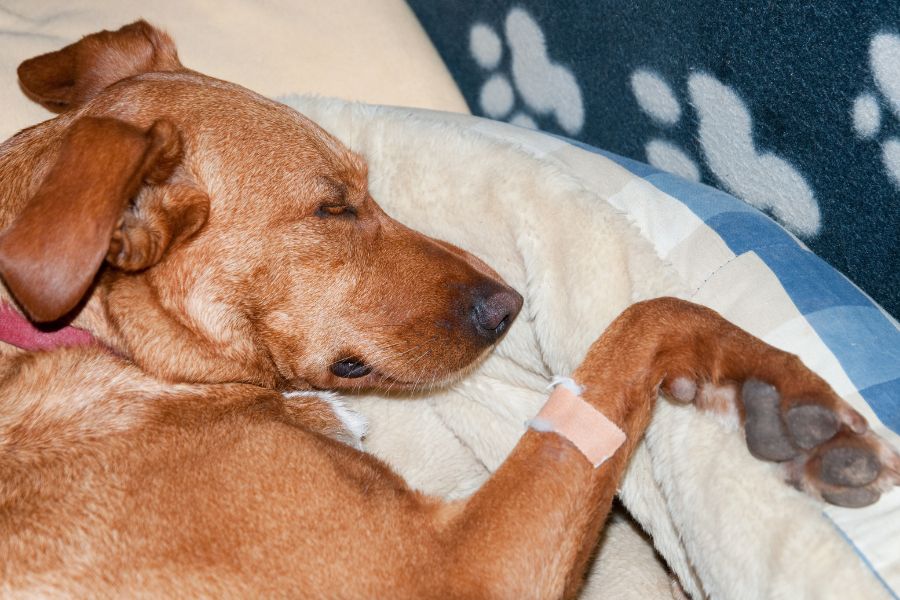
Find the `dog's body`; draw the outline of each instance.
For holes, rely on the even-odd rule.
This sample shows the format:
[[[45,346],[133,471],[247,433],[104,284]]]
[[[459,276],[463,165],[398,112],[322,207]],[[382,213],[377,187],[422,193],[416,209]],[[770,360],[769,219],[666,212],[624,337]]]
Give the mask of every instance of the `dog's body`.
[[[347,445],[344,424],[315,390],[354,388],[407,389],[448,380],[485,355],[514,319],[522,301],[486,264],[457,248],[413,232],[386,216],[367,193],[365,163],[324,131],[293,111],[240,88],[183,69],[169,38],[141,22],[23,63],[20,74],[25,92],[63,115],[19,134],[0,148],[0,270],[11,293],[1,290],[5,303],[17,303],[36,321],[68,320],[92,334],[96,344],[31,353],[0,343],[0,558],[3,592],[11,594],[292,595],[319,597],[553,597],[575,593],[627,460],[646,426],[658,386],[677,400],[741,414],[753,453],[787,463],[791,481],[836,503],[868,504],[896,480],[897,458],[866,430],[864,421],[797,360],[762,343],[705,309],[667,298],[634,306],[613,323],[575,374],[590,402],[625,431],[629,439],[613,458],[595,471],[568,441],[555,433],[530,430],[491,480],[469,500],[449,504],[413,491],[383,463]],[[862,458],[863,467],[828,470],[836,451]]]

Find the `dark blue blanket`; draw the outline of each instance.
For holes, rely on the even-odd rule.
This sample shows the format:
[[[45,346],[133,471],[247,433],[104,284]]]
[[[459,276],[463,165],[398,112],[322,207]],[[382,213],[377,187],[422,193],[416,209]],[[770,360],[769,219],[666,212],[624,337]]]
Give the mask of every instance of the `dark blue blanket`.
[[[570,136],[726,190],[773,216],[817,253],[847,275],[895,316],[900,314],[900,6],[896,0],[802,2],[795,0],[701,1],[635,0],[630,2],[585,0],[409,0],[460,86],[473,112]]]

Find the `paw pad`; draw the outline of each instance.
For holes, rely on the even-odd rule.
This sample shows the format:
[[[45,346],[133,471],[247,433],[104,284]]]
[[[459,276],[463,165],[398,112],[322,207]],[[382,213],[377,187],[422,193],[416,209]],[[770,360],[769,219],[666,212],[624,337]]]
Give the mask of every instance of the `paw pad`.
[[[798,451],[791,442],[786,428],[780,414],[780,396],[774,386],[755,379],[745,381],[742,390],[742,397],[744,404],[746,417],[745,426],[745,434],[748,446],[752,454],[758,458],[775,462],[782,462],[797,457]]]
[[[838,447],[827,450],[822,460],[820,475],[824,482],[837,486],[860,487],[873,482],[879,476],[881,469],[880,463],[869,449],[854,447]]]
[[[698,390],[697,384],[692,379],[685,377],[675,377],[670,386],[669,395],[675,400],[684,403],[689,403],[695,400]]]
[[[824,407],[812,404],[793,407],[787,413],[785,419],[787,423],[787,427],[794,441],[801,449],[808,450],[833,437],[839,429],[838,419],[834,412]]]
[[[846,488],[828,491],[823,491],[822,496],[825,501],[831,504],[848,508],[859,508],[867,506],[877,501],[881,495],[878,492],[864,488]]]

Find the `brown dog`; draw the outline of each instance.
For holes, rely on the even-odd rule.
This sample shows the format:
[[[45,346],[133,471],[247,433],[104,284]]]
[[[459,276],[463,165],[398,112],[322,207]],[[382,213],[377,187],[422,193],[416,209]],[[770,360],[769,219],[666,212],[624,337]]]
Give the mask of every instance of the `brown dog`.
[[[34,353],[2,343],[0,394],[0,589],[9,594],[76,595],[387,597],[557,597],[574,595],[630,454],[641,437],[660,386],[675,399],[715,410],[716,388],[737,388],[726,409],[740,411],[752,452],[789,465],[795,483],[840,504],[866,505],[895,480],[896,457],[866,430],[865,422],[794,357],[771,348],[703,308],[669,298],[630,307],[597,341],[574,377],[586,386],[585,398],[627,433],[627,443],[607,462],[595,470],[571,443],[555,433],[529,430],[497,473],[469,500],[448,504],[413,491],[383,464],[339,441],[344,429],[328,404],[311,395],[286,398],[281,391],[415,386],[456,376],[488,351],[510,325],[523,301],[491,269],[468,253],[410,230],[387,216],[367,193],[366,163],[305,117],[246,90],[184,69],[168,36],[140,21],[22,63],[19,73],[24,91],[61,116],[20,133],[0,147],[0,272],[10,293],[3,300],[53,328],[70,322],[91,336],[65,338],[76,346]]]

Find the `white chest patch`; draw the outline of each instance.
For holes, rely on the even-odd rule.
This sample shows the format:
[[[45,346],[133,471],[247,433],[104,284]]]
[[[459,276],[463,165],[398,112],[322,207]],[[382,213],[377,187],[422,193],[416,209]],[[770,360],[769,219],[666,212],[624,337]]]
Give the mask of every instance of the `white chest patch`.
[[[366,435],[368,427],[367,419],[361,414],[351,409],[338,394],[332,392],[310,391],[294,391],[283,393],[284,398],[312,397],[320,399],[331,407],[332,411],[342,424],[349,435],[349,439],[345,438],[340,440],[362,451],[362,440]]]

